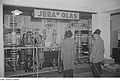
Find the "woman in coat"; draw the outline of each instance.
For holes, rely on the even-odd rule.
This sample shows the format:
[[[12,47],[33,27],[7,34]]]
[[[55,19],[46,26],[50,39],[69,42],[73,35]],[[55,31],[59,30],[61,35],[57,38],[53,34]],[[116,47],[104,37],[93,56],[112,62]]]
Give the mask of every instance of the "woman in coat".
[[[65,39],[62,41],[61,46],[61,58],[63,61],[63,73],[64,77],[73,77],[74,61],[74,59],[76,52],[76,45],[75,40],[71,38],[73,34],[72,34],[71,30],[67,30],[69,31],[66,31],[65,35]]]

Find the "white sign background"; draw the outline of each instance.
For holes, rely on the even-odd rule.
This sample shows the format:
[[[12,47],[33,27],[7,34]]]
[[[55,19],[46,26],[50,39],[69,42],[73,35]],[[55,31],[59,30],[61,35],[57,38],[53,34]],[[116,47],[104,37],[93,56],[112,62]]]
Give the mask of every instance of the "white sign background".
[[[47,18],[60,19],[66,19],[79,20],[79,13],[75,12],[71,12],[61,11],[47,10],[35,9],[34,10],[34,18]]]

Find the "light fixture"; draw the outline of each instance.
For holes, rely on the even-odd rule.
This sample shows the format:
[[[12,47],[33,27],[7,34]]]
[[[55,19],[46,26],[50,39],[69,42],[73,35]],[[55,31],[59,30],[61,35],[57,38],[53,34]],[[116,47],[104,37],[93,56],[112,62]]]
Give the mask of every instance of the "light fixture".
[[[12,29],[13,31],[11,33],[11,43],[12,45],[16,45],[16,40],[17,42],[16,37],[15,27],[15,23],[14,19],[15,21],[15,16],[18,16],[24,12],[17,10],[15,10],[11,12],[12,14],[13,19],[12,17],[13,21],[13,25]]]
[[[14,16],[16,16],[22,14],[24,12],[17,10],[15,10],[11,12]]]

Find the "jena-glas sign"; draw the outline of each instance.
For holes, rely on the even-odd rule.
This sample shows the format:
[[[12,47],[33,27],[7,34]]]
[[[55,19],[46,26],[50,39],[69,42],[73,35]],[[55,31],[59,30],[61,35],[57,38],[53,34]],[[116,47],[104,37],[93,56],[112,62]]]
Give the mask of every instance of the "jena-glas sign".
[[[79,20],[79,13],[73,12],[60,11],[48,10],[34,9],[34,18],[48,18],[61,19],[66,19]]]

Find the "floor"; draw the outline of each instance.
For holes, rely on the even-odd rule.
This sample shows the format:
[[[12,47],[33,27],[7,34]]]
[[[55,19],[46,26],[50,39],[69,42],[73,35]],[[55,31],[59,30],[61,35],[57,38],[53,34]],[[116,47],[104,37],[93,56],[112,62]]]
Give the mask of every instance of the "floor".
[[[81,77],[85,78],[88,78],[93,77],[92,74],[91,70],[90,72],[88,68],[87,67],[85,72],[85,70],[83,71],[80,69],[78,69],[74,70],[74,78],[83,78]],[[49,73],[45,73],[39,74],[39,78],[43,77],[44,78],[48,78],[46,77],[50,78],[48,77],[56,78],[54,77],[62,78],[62,76],[63,78],[62,73],[56,72],[47,72]],[[108,72],[104,71],[103,76],[102,74],[103,79],[105,77],[110,77],[111,78],[116,77],[120,77],[120,75],[118,75]],[[21,78],[26,77],[27,78],[32,77],[36,77],[36,75],[32,75],[34,74],[30,75],[20,76],[15,76],[18,77],[23,77]]]
[[[92,73],[89,67],[89,65],[83,64],[85,65],[80,65],[75,67],[74,71],[73,75],[74,73],[74,78],[83,78],[81,77],[85,78],[88,78],[93,77]],[[55,71],[53,72],[39,73],[38,78],[43,78],[41,77],[45,78],[49,77],[56,78],[54,77],[62,78],[63,76],[61,75],[63,74],[57,71]],[[109,72],[104,70],[103,73],[104,74],[100,76],[104,78],[105,77],[111,77],[109,78],[113,77],[111,78],[116,77],[120,77],[120,75],[112,73],[113,72]],[[23,77],[27,78],[32,77],[36,77],[36,75],[31,74],[20,76],[13,76],[19,78],[20,77],[21,78],[25,78]]]

